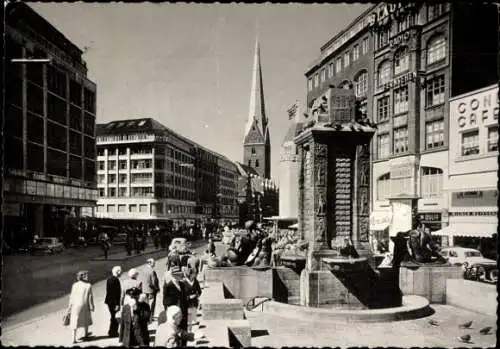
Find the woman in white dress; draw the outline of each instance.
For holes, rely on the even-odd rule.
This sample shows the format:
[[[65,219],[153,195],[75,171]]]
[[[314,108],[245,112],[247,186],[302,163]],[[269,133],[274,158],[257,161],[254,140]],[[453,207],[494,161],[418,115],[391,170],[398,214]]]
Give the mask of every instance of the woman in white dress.
[[[73,344],[77,343],[76,338],[76,333],[78,328],[84,328],[84,338],[87,338],[90,334],[88,331],[88,327],[93,324],[91,314],[95,310],[92,291],[90,282],[88,280],[88,271],[81,271],[77,273],[77,281],[72,286],[72,288],[69,302],[70,322],[70,326],[73,331]]]

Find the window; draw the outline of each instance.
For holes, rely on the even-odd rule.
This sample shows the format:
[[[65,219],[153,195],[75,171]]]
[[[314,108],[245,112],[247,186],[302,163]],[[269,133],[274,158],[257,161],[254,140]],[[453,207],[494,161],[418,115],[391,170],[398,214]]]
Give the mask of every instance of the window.
[[[313,87],[313,82],[312,78],[309,78],[308,81],[308,91],[312,91]]]
[[[129,207],[129,211],[133,213],[136,213],[137,211],[137,204],[130,204]]]
[[[332,77],[334,76],[334,64],[332,61],[329,65],[329,76]]]
[[[439,75],[427,81],[427,106],[432,106],[444,103],[445,97],[445,80],[444,75]]]
[[[341,58],[337,58],[336,63],[336,73],[340,73],[342,69],[342,62]]]
[[[353,62],[354,62],[359,59],[359,53],[360,55],[359,49],[359,45],[355,45],[353,48]]]
[[[256,154],[256,151],[254,147],[251,148],[251,153],[254,154]]]
[[[409,68],[409,58],[408,51],[406,48],[402,48],[404,49],[399,50],[395,53],[394,62],[394,74],[397,75],[407,71]]]
[[[116,183],[116,175],[114,174],[109,174],[108,177],[108,183],[112,184],[115,183]]]
[[[127,161],[125,160],[119,160],[119,169],[127,169]]]
[[[443,178],[443,172],[440,168],[428,167],[422,167],[421,178],[421,194],[422,198],[440,198],[443,194],[442,188]]]
[[[139,211],[142,213],[147,213],[148,211],[148,205],[146,204],[140,204],[139,207]]]
[[[415,24],[415,16],[413,15],[406,15],[402,20],[397,22],[397,31],[398,33],[402,32],[406,30]]]
[[[378,159],[381,159],[386,158],[390,156],[390,137],[388,133],[385,134],[377,136],[377,155]]]
[[[425,138],[426,136],[426,149],[431,149],[441,147],[444,145],[444,120],[443,119],[439,120],[434,120],[426,123]]]
[[[115,211],[115,205],[107,205],[107,212],[110,213],[114,213]]]
[[[488,153],[489,152],[493,152],[498,151],[498,126],[493,126],[488,128],[487,148]]]
[[[378,33],[377,36],[377,48],[379,49],[387,45],[388,44],[389,36],[389,30],[385,30],[383,31]]]
[[[255,161],[255,167],[259,167],[259,161],[257,158]]]
[[[108,188],[108,192],[110,197],[116,197],[116,188]]]
[[[365,55],[368,53],[369,47],[369,38],[367,37],[365,37],[362,42],[362,54]]]
[[[326,68],[323,68],[321,72],[321,78],[322,82],[325,82],[327,79],[327,72]]]
[[[108,170],[115,170],[116,168],[116,160],[110,160],[112,161],[108,161]]]
[[[391,65],[389,61],[385,61],[380,64],[377,72],[378,86],[381,86],[389,82],[391,77]]]
[[[408,111],[408,86],[405,86],[394,90],[394,114],[396,114],[403,113]]]
[[[377,183],[377,200],[385,200],[390,197],[390,173],[386,173],[378,178]]]
[[[126,183],[127,179],[127,175],[125,174],[120,174],[119,177],[119,183]]]
[[[105,168],[105,162],[103,161],[98,161],[98,170],[104,170]]]
[[[317,72],[314,76],[314,86],[315,88],[319,86],[319,75]]]
[[[446,58],[446,42],[444,37],[443,36],[439,36],[429,41],[427,49],[427,64],[431,64],[437,62]]]
[[[439,4],[431,5],[433,4],[428,4],[427,7],[427,17],[428,21],[434,20],[435,19],[443,14],[446,10],[445,4]]]
[[[479,131],[477,130],[473,130],[475,131],[471,131],[462,133],[462,140],[461,138],[462,146],[462,156],[466,156],[470,155],[479,154]]]
[[[344,55],[344,68],[349,66],[350,64],[350,56],[349,52],[345,52]]]
[[[377,101],[377,121],[379,122],[388,120],[389,116],[389,101],[390,97],[388,96],[381,96]]]
[[[401,127],[394,130],[394,152],[395,154],[404,153],[408,151],[408,129],[406,125],[405,127]]]
[[[346,89],[350,89],[350,83],[347,81],[342,82],[339,86],[339,88]]]
[[[121,213],[125,213],[126,211],[126,205],[122,204],[119,204],[118,207],[118,212]]]
[[[361,97],[365,97],[368,89],[368,75],[366,71],[364,71],[361,73],[356,77],[354,82],[355,92],[356,97],[360,98]]]
[[[99,197],[104,197],[106,196],[105,192],[105,188],[99,188]]]
[[[120,189],[119,187],[118,196],[120,197],[124,197],[126,196],[126,192],[127,188],[121,187]]]

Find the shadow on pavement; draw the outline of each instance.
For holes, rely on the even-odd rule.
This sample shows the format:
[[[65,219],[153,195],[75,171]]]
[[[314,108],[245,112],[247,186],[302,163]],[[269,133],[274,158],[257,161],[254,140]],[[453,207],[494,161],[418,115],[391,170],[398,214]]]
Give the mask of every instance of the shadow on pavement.
[[[251,330],[251,336],[252,338],[264,336],[268,336],[269,334],[268,330]]]

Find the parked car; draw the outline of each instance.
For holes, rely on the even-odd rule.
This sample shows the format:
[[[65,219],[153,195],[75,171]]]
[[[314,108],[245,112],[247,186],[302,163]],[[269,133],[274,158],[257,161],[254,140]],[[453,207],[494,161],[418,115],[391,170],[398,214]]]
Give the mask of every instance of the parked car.
[[[485,258],[478,250],[470,248],[454,247],[442,249],[440,253],[446,258],[447,258],[450,264],[461,265],[464,272],[464,278],[476,280],[483,279],[487,281],[495,282],[498,274],[496,261],[491,259]]]
[[[30,250],[33,255],[37,252],[50,253],[50,254],[55,253],[61,253],[63,250],[63,244],[59,242],[59,239],[54,237],[41,237],[35,243],[30,246]]]
[[[464,275],[464,279],[470,280],[481,281],[491,283],[496,283],[498,278],[498,270],[496,262],[494,263],[489,263],[479,262],[468,264],[468,262],[465,262],[464,265],[465,270]]]
[[[128,235],[126,234],[128,233],[117,233],[111,240],[112,244],[117,245],[122,245],[126,244]]]
[[[169,247],[169,251],[176,250],[180,253],[188,253],[190,245],[186,238],[182,238],[176,237],[178,238],[173,238]]]

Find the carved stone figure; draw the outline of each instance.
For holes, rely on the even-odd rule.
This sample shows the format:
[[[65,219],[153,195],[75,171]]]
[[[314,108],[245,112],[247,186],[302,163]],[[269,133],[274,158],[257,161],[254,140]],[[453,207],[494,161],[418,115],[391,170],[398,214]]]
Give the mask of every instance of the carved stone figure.
[[[315,157],[325,158],[327,154],[327,145],[325,144],[318,144],[317,142],[315,149]]]
[[[325,185],[326,183],[326,178],[325,174],[326,174],[324,163],[319,163],[316,167],[316,184],[321,185]]]
[[[323,193],[319,193],[318,198],[317,205],[317,209],[316,214],[321,215],[325,214],[326,210],[326,205],[325,194]]]

